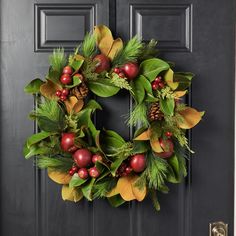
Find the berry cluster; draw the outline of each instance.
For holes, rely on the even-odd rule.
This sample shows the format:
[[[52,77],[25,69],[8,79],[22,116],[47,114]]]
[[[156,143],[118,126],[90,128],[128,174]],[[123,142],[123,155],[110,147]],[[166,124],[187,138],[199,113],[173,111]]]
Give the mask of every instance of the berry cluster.
[[[67,98],[69,94],[69,90],[65,88],[61,90],[57,90],[55,94],[56,96],[60,98],[61,101],[65,101]]]
[[[67,85],[71,83],[72,82],[72,78],[73,70],[70,66],[67,66],[63,68],[63,70],[62,74],[60,78],[61,83],[65,85]]]
[[[120,67],[115,67],[113,71],[115,72],[113,73],[119,74],[117,75],[121,78],[127,78],[128,80],[132,80],[137,77],[137,76],[139,72],[139,67],[137,63],[130,62],[123,65],[123,66],[119,68]]]
[[[156,77],[154,81],[153,81],[151,85],[152,85],[152,89],[154,90],[158,90],[164,88],[165,85],[161,76],[157,76],[159,77]]]

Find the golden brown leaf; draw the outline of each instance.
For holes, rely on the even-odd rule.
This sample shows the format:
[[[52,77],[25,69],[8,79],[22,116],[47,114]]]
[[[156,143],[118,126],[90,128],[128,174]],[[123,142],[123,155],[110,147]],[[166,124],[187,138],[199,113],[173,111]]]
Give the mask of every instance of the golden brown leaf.
[[[148,129],[142,133],[135,138],[133,139],[139,141],[150,140],[150,129]]]
[[[179,113],[182,117],[183,119],[182,121],[178,121],[178,126],[183,129],[190,129],[192,128],[199,123],[201,119],[204,114],[204,112],[198,112],[196,109],[189,107],[188,106],[185,110],[181,111],[179,111]]]
[[[119,192],[117,186],[117,185],[105,196],[110,197],[111,197],[116,195],[120,193]]]
[[[180,85],[179,84],[178,82],[174,82],[174,73],[172,69],[169,69],[166,73],[165,72],[164,79],[169,87],[171,87],[173,90],[178,89],[176,88]]]
[[[111,50],[113,43],[114,40],[108,36],[106,36],[102,38],[99,42],[98,46],[100,50],[102,53],[103,54],[107,56]]]
[[[185,96],[187,92],[187,90],[183,90],[185,91],[175,91],[174,94],[176,98],[179,98]]]
[[[138,176],[134,176],[134,177],[132,181],[132,187],[133,193],[135,197],[138,201],[143,201],[147,193],[147,189],[145,185],[143,189],[140,189],[135,186],[136,182],[139,178]]]
[[[111,59],[109,60],[113,60],[113,59],[117,54],[123,47],[123,42],[121,38],[116,38],[118,39],[114,40],[111,48],[108,54],[108,57]]]
[[[58,98],[55,94],[57,90],[61,90],[63,88],[60,85],[55,83],[50,80],[48,80],[43,84],[41,85],[40,89],[40,93],[45,97],[49,99],[58,99]]]
[[[112,34],[110,30],[107,26],[103,25],[98,25],[94,27],[94,34],[96,35],[97,43],[99,43],[101,39],[107,36],[113,39]]]
[[[133,180],[132,182],[133,176],[125,176],[127,177],[122,177],[118,180],[117,185],[117,190],[120,194],[122,198],[126,201],[130,201],[136,199],[136,197],[134,195],[132,186]]]
[[[65,103],[66,109],[68,113],[77,112],[79,112],[82,108],[84,104],[83,100],[81,99],[76,99],[78,98],[74,96],[70,96],[64,103]]]
[[[57,171],[53,171],[49,169],[48,170],[48,174],[49,178],[50,178],[55,182],[59,184],[69,184],[70,181],[72,177],[69,174]]]
[[[151,139],[150,142],[151,146],[153,151],[158,153],[163,152],[163,150],[158,139]]]
[[[73,188],[69,188],[69,186],[67,185],[63,185],[62,188],[61,195],[62,193],[62,198],[65,202],[65,200],[76,202],[80,201],[83,197],[83,196],[82,192],[77,190]]]

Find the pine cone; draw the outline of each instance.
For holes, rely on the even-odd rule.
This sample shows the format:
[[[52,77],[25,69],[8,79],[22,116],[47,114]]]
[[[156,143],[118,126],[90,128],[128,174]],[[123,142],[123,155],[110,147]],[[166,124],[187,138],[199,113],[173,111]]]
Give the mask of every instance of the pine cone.
[[[163,119],[164,115],[160,109],[160,107],[159,102],[155,102],[157,103],[153,103],[150,108],[148,116],[149,116],[150,121],[161,120]]]
[[[88,94],[89,90],[85,83],[83,82],[78,86],[76,87],[71,90],[71,94],[75,96],[79,99],[81,99],[85,98]]]

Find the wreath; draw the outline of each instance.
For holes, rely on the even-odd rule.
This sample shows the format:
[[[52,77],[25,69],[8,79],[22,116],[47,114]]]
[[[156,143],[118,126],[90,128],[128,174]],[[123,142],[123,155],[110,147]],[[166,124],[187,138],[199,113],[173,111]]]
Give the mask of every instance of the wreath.
[[[29,117],[36,122],[39,132],[29,137],[24,146],[24,155],[26,159],[33,157],[38,167],[47,169],[49,178],[62,186],[62,199],[77,202],[84,197],[89,201],[99,198],[106,198],[112,206],[117,207],[128,201],[134,200],[141,201],[150,196],[156,209],[160,209],[157,193],[162,192],[166,194],[169,190],[167,183],[180,183],[187,174],[186,162],[191,153],[186,136],[186,131],[198,124],[204,114],[186,105],[183,99],[194,75],[189,72],[173,72],[174,64],[157,58],[156,41],[152,40],[148,43],[144,43],[136,36],[124,44],[121,38],[114,39],[110,30],[105,25],[99,25],[94,27],[94,31],[86,34],[83,42],[67,57],[61,48],[56,49],[49,58],[50,66],[44,82],[38,78],[31,81],[25,88],[25,92],[33,94],[36,100],[36,108],[30,113]],[[102,110],[101,105],[96,101],[96,97],[110,97],[116,94],[121,90],[127,90],[133,98],[132,110],[125,121],[127,125],[136,128],[133,138],[128,141],[112,130],[97,130],[91,115],[97,110]]]

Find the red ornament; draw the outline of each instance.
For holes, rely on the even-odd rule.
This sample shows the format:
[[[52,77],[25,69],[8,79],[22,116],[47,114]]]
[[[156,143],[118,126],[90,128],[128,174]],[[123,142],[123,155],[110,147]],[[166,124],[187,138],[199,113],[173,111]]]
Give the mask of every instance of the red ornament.
[[[87,149],[78,149],[73,155],[74,160],[78,166],[82,168],[85,167],[89,166],[92,162],[92,156],[91,152]]]
[[[70,75],[68,74],[63,74],[60,78],[61,83],[67,85],[71,83],[72,81],[72,79]]]
[[[62,95],[67,96],[69,95],[69,90],[67,89],[63,89],[61,92]]]
[[[151,85],[152,85],[152,89],[155,90],[157,90],[159,87],[159,83],[155,81],[153,81]]]
[[[157,153],[156,153],[158,157],[164,158],[168,158],[172,156],[174,151],[174,145],[171,139],[163,139],[161,138],[159,139],[160,145],[164,151],[165,152]]]
[[[101,155],[99,154],[94,154],[92,157],[92,161],[94,164],[98,161],[102,161],[103,159]]]
[[[171,138],[173,134],[172,133],[172,132],[167,131],[165,134],[166,137]]]
[[[146,165],[146,159],[144,154],[135,154],[137,155],[132,156],[130,161],[130,165],[132,169],[136,172],[141,172],[145,169]]]
[[[78,77],[82,82],[84,79],[84,78],[82,74],[78,73],[77,73],[72,77]]]
[[[65,66],[63,69],[63,74],[67,74],[72,75],[73,71],[72,67],[68,66]]]
[[[62,150],[67,151],[69,151],[70,148],[74,147],[75,135],[74,133],[63,133],[61,139],[61,146]]]
[[[125,78],[125,74],[122,72],[121,72],[117,75],[121,78]]]
[[[67,96],[63,95],[61,95],[60,98],[61,101],[65,101],[67,98]]]
[[[93,60],[96,61],[97,61],[97,63],[95,71],[96,73],[100,73],[104,71],[106,71],[110,69],[110,59],[106,56],[103,54],[99,54],[95,56]]]
[[[126,63],[122,68],[123,73],[124,72],[126,76],[129,80],[133,80],[136,76],[137,78],[137,76],[139,72],[139,67],[137,63],[129,62],[130,63]]]
[[[92,178],[96,178],[100,176],[100,172],[99,171],[96,167],[93,167],[89,169],[89,174]]]
[[[62,93],[62,91],[61,90],[57,90],[55,94],[56,96],[60,97]]]
[[[128,174],[130,174],[131,173],[133,169],[129,166],[128,165],[125,169],[125,173]]]
[[[88,177],[88,172],[86,168],[80,168],[78,171],[78,176],[82,179],[87,179]]]
[[[120,74],[120,68],[116,67],[115,69],[114,67],[114,73],[118,74],[119,72]]]

